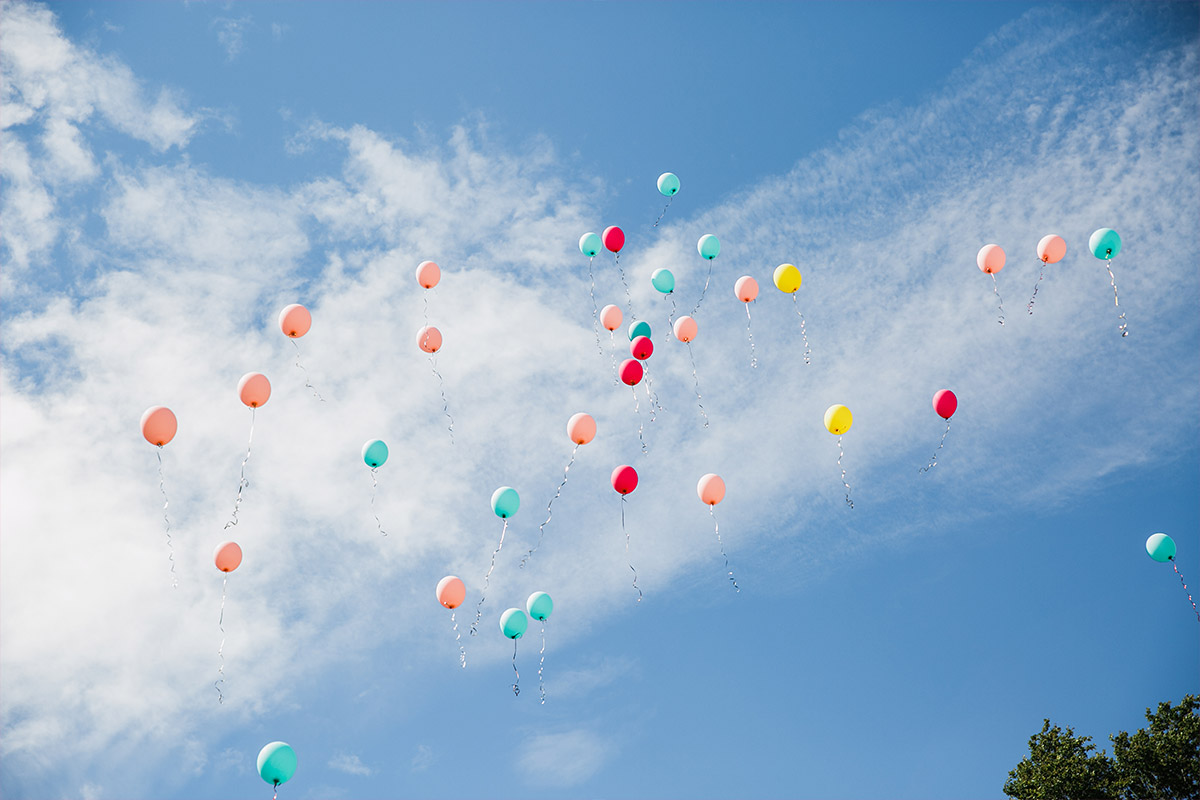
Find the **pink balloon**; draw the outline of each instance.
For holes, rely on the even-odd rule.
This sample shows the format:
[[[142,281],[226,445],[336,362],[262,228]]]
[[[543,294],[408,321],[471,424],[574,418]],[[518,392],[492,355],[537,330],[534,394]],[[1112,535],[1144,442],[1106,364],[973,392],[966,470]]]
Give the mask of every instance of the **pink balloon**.
[[[999,245],[993,244],[988,244],[981,248],[977,255],[977,265],[984,272],[990,274],[998,273],[1005,266],[1006,256],[1004,251]]]
[[[465,599],[466,590],[463,581],[455,576],[446,576],[438,582],[436,589],[436,595],[439,603],[448,609],[452,610],[458,607]]]
[[[697,492],[700,499],[706,504],[714,506],[720,502],[724,498],[726,490],[725,483],[721,477],[712,473],[703,476],[699,481],[697,485]]]
[[[738,299],[744,303],[748,303],[755,300],[759,292],[759,286],[756,280],[752,277],[747,275],[739,278],[735,284],[735,293]]]
[[[641,362],[647,359],[653,354],[653,344],[650,338],[645,336],[638,336],[630,342],[630,351],[633,356]]]
[[[214,563],[218,570],[227,573],[234,571],[240,564],[242,560],[242,551],[239,545],[231,541],[221,543],[217,546],[214,552]]]
[[[593,417],[586,413],[580,412],[573,415],[567,423],[567,433],[572,442],[578,445],[585,445],[592,441],[596,433],[596,423]]]
[[[1037,254],[1039,259],[1048,264],[1056,263],[1062,259],[1065,255],[1066,249],[1066,243],[1060,236],[1054,235],[1047,235],[1040,240],[1037,246]]]
[[[271,393],[271,385],[264,374],[251,372],[244,375],[240,380],[238,386],[238,391],[241,402],[253,409],[265,405]]]
[[[623,314],[621,310],[618,306],[610,304],[605,306],[600,313],[600,320],[603,326],[611,332],[620,327],[623,321]]]
[[[610,226],[603,231],[602,237],[602,241],[605,247],[612,252],[616,253],[621,250],[625,242],[625,236],[622,230],[616,226]]]
[[[621,465],[614,469],[611,475],[611,482],[613,487],[619,494],[626,495],[634,491],[638,484],[638,477],[637,473],[633,467],[628,465]]]
[[[174,437],[177,431],[177,419],[171,410],[164,406],[155,406],[147,409],[142,416],[140,424],[143,436],[149,442],[157,446],[162,446],[170,442]]]
[[[312,320],[310,312],[301,304],[292,304],[285,307],[281,312],[279,318],[279,325],[283,333],[290,338],[300,338],[310,330]]]
[[[438,352],[442,346],[443,340],[440,332],[435,326],[425,326],[420,329],[417,334],[417,344],[422,351],[432,354]]]
[[[432,261],[426,260],[419,264],[416,271],[416,278],[418,282],[423,288],[427,289],[435,287],[440,280],[441,271],[438,265]]]
[[[698,333],[698,326],[695,320],[691,316],[685,315],[678,318],[675,322],[673,328],[674,334],[680,342],[688,343],[695,339]]]
[[[957,408],[957,399],[955,394],[949,389],[943,389],[935,393],[932,400],[933,408],[938,415],[948,420],[955,412]]]
[[[637,359],[631,358],[623,361],[619,368],[619,376],[621,381],[627,385],[633,386],[639,383],[643,377],[644,371],[640,362]]]

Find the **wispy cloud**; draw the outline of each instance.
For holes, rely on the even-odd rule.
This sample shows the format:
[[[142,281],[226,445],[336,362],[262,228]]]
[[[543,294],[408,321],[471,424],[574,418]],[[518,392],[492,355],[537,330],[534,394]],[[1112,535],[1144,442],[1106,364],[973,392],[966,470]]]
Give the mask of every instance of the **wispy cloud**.
[[[227,61],[232,62],[240,55],[244,47],[246,33],[253,24],[252,16],[247,15],[238,18],[226,17],[218,17],[213,19],[210,25],[216,32],[218,42],[225,51]]]
[[[372,774],[373,770],[362,762],[358,756],[353,754],[337,754],[328,762],[328,766],[332,769],[358,776],[368,776]]]
[[[568,788],[576,786],[596,774],[613,753],[613,747],[609,741],[586,729],[574,729],[555,732],[539,733],[522,742],[519,758],[521,772],[531,785],[552,788]]]
[[[433,763],[435,759],[432,748],[428,745],[422,744],[417,746],[416,752],[413,757],[410,765],[412,772],[421,772],[427,770]]]

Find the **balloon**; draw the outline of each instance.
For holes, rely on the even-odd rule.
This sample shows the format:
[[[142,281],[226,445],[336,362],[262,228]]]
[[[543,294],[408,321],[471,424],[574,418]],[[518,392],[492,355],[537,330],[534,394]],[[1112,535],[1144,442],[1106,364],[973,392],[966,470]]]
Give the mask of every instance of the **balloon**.
[[[699,254],[704,258],[711,261],[716,258],[720,251],[720,243],[717,237],[712,234],[705,234],[698,240],[697,247]]]
[[[362,457],[364,461],[369,467],[376,468],[382,466],[386,461],[388,457],[388,449],[386,444],[382,440],[374,439],[365,443],[362,449]]]
[[[611,332],[620,327],[623,321],[623,314],[620,308],[616,305],[608,304],[600,311],[600,320],[602,325]]]
[[[799,289],[802,282],[802,278],[798,269],[793,264],[781,264],[775,270],[773,276],[774,283],[779,290],[786,293],[793,293]]]
[[[619,376],[621,381],[627,385],[634,386],[640,382],[643,376],[644,372],[642,365],[637,359],[631,358],[623,361],[619,368]]]
[[[825,426],[831,434],[839,435],[844,433],[850,429],[852,422],[852,415],[849,409],[845,405],[836,404],[829,407],[825,413],[824,418],[824,422]]]
[[[299,338],[306,334],[311,326],[311,313],[301,304],[292,304],[285,307],[281,312],[279,318],[279,325],[283,333],[290,338]]]
[[[144,438],[153,445],[162,446],[170,442],[174,437],[177,431],[177,419],[171,410],[164,406],[154,406],[147,409],[142,415],[140,425]]]
[[[453,610],[464,602],[466,590],[463,581],[456,576],[446,576],[437,583],[436,594],[439,603],[448,609]]]
[[[663,294],[670,294],[675,289],[675,280],[673,274],[667,269],[661,268],[654,271],[651,278],[651,283],[656,290]]]
[[[673,328],[674,334],[679,341],[686,343],[691,342],[696,336],[698,332],[698,325],[692,316],[685,315],[678,318],[675,322]]]
[[[759,286],[756,280],[752,277],[747,275],[739,278],[735,284],[735,294],[740,301],[747,303],[755,300],[759,292]]]
[[[526,632],[528,625],[528,619],[524,611],[518,608],[509,608],[501,615],[499,624],[503,635],[514,640],[519,639]]]
[[[637,473],[633,467],[628,465],[622,465],[615,468],[611,475],[611,482],[613,487],[619,494],[626,495],[635,490],[638,484],[638,477]]]
[[[955,412],[957,408],[957,399],[955,394],[949,389],[944,389],[934,393],[932,401],[933,407],[936,413],[943,418],[948,420]]]
[[[1089,248],[1095,257],[1105,260],[1113,258],[1118,254],[1121,248],[1121,239],[1117,232],[1110,228],[1101,228],[1092,233],[1089,239]]]
[[[602,237],[603,245],[611,252],[616,253],[621,250],[625,242],[625,236],[622,230],[616,226],[610,226],[604,230]]]
[[[1060,236],[1054,235],[1047,235],[1040,240],[1037,246],[1037,254],[1039,259],[1047,264],[1057,263],[1065,256],[1066,248],[1066,243]]]
[[[553,609],[553,602],[551,598],[547,593],[539,591],[531,594],[527,600],[526,607],[529,616],[534,619],[544,622],[548,619]]]
[[[258,772],[265,782],[277,786],[289,780],[293,775],[297,766],[297,758],[293,749],[287,743],[276,741],[264,746],[258,755],[257,764]]]
[[[441,272],[439,266],[434,261],[427,260],[420,263],[417,268],[415,273],[417,281],[423,288],[428,289],[435,287],[439,283]]]
[[[1146,549],[1151,558],[1159,562],[1164,562],[1173,560],[1176,554],[1176,546],[1173,540],[1167,535],[1163,533],[1155,533],[1148,538],[1146,542]]]
[[[1006,256],[1004,251],[999,245],[993,244],[987,244],[981,248],[977,255],[977,265],[984,272],[990,274],[998,273],[1005,266]]]
[[[680,182],[678,177],[674,173],[666,172],[659,176],[657,183],[658,190],[663,196],[671,197],[679,191],[680,187]]]
[[[598,254],[602,246],[602,242],[600,236],[593,232],[587,232],[580,237],[579,244],[579,249],[584,256],[591,258]]]
[[[269,398],[271,391],[270,383],[264,374],[251,372],[244,375],[240,380],[238,386],[238,391],[241,401],[249,407],[256,408],[265,404]]]
[[[645,320],[632,322],[628,330],[628,337],[631,341],[640,336],[651,337],[651,327]]]
[[[647,359],[653,354],[653,344],[651,339],[647,336],[639,336],[631,341],[630,346],[631,354],[641,362]]]
[[[567,423],[567,433],[572,442],[578,445],[584,445],[589,443],[593,440],[597,429],[595,419],[590,415],[582,411],[573,415]]]
[[[438,352],[442,346],[443,340],[440,331],[434,326],[423,326],[417,333],[417,343],[420,349],[431,354]]]
[[[231,541],[221,543],[217,546],[214,552],[214,562],[216,567],[221,571],[227,573],[234,571],[240,564],[242,560],[242,551],[239,545]]]
[[[502,518],[507,518],[513,516],[518,510],[520,503],[519,495],[515,489],[505,486],[497,489],[494,493],[491,499],[491,505],[493,510],[496,515]]]
[[[720,502],[724,498],[726,489],[723,479],[720,476],[710,473],[703,476],[699,481],[697,487],[697,492],[701,500],[707,505],[714,506]]]

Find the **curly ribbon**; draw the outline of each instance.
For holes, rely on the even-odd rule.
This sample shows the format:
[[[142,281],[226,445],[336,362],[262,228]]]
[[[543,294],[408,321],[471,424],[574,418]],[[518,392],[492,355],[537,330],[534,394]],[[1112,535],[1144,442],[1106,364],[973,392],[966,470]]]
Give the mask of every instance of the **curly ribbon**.
[[[664,338],[664,344],[669,343],[673,333],[674,318],[677,312],[677,306],[672,292],[668,292],[667,296],[670,300],[671,304],[671,311],[668,317],[668,323],[665,337]]]
[[[428,309],[429,305],[428,296],[428,289],[423,294],[423,315],[425,327],[428,327],[429,323]]]
[[[615,263],[618,268],[621,281],[627,296],[627,301],[629,308],[629,315],[632,320],[636,320],[637,317],[633,310],[631,293],[624,271],[619,262],[620,254],[619,252],[615,254]]]
[[[698,405],[699,410],[704,420],[704,429],[709,428],[709,419],[703,407],[696,366],[693,353],[690,342],[686,342],[693,369],[693,375]]]
[[[610,353],[614,374],[614,385],[620,385],[619,374],[619,369],[616,360],[616,354],[615,337],[613,331],[609,331],[610,335],[610,344],[611,342]]]
[[[1003,310],[1002,299],[998,291],[998,284],[994,273],[989,273],[993,281],[993,286],[994,292],[997,298],[999,311],[999,317],[998,322],[1002,327],[1005,323],[1004,314]]]
[[[640,401],[637,395],[636,388],[635,386],[631,386],[631,391],[635,400],[635,414],[639,420],[639,425],[638,434],[643,454],[648,454],[648,449],[643,434],[644,430],[644,426],[641,421],[640,412]]]
[[[272,800],[278,800],[278,793],[279,781],[273,782],[274,791]]]
[[[518,567],[523,569],[530,556],[539,548],[543,538],[544,528],[550,521],[552,516],[551,508],[553,503],[559,496],[568,479],[569,468],[573,465],[579,446],[578,442],[573,449],[569,462],[564,470],[564,474],[556,492],[547,505],[547,517],[543,523],[539,526],[537,540],[534,546],[524,555]]]
[[[1040,267],[1039,277],[1029,303],[1027,304],[1027,308],[1029,315],[1033,315],[1033,308],[1040,284],[1044,277],[1046,262],[1039,259]]]
[[[515,675],[515,680],[512,687],[515,697],[519,695],[519,672],[516,666],[517,644],[517,640],[514,638],[514,650],[512,664]]]
[[[305,380],[305,387],[310,390],[313,395],[321,402],[326,402],[323,398],[311,383],[309,377],[307,370],[301,362],[300,357],[300,352],[297,341],[294,338],[290,340],[296,350],[296,356],[295,365],[303,372]]]
[[[454,444],[453,429],[454,420],[449,411],[448,402],[444,389],[444,381],[442,376],[437,368],[434,355],[430,354],[429,359],[433,373],[437,377],[439,384],[439,389],[443,403],[444,414],[448,419],[448,428],[451,444]]]
[[[752,368],[757,368],[757,360],[755,352],[755,346],[751,326],[750,303],[744,303],[747,316],[747,328],[748,338],[750,345],[750,350],[751,354],[750,358]]]
[[[228,577],[226,573],[223,583],[221,604],[219,622],[219,627],[222,637],[218,652],[219,662],[219,676],[218,680],[214,682],[214,687],[218,692],[218,699],[219,703],[223,703],[223,694],[221,690],[221,685],[225,681],[223,668],[224,668],[223,648],[225,641],[225,632],[223,626],[223,614],[226,597],[226,592]]]
[[[621,495],[621,522],[622,530],[625,535],[626,541],[625,549],[628,559],[630,547],[630,537],[625,525],[625,513],[626,495]],[[637,573],[630,560],[629,566],[633,574],[633,578],[632,585],[638,593],[638,598],[636,602],[640,603],[643,597],[642,590],[638,587],[637,580]]]
[[[792,296],[795,309],[800,321],[800,325],[802,338],[805,347],[804,360],[804,364],[810,364],[811,349],[807,340],[805,320],[802,313],[799,309],[797,295],[793,291]]]
[[[937,465],[937,459],[938,455],[943,448],[945,440],[950,428],[950,419],[946,419],[946,428],[944,432],[939,445],[935,451],[928,465],[918,470],[920,474],[929,471]]]
[[[540,703],[544,706],[546,697],[543,673],[544,664],[545,642],[545,622],[543,621],[541,628],[541,647],[538,673],[540,693]]]
[[[598,312],[599,314],[597,303],[595,297],[595,283],[593,265],[594,256],[588,258],[588,267],[590,282],[590,295],[593,306],[593,325],[597,347],[600,355],[603,356],[603,351],[599,335]]]
[[[242,498],[243,490],[250,485],[245,475],[246,465],[250,457],[254,429],[255,415],[256,408],[251,407],[252,418],[251,423],[248,443],[246,453],[241,463],[241,474],[235,502],[235,507],[230,521],[225,524],[224,529],[238,525],[238,514]]]
[[[375,504],[377,489],[377,468],[372,467],[371,470],[373,485],[371,501],[371,507],[376,520],[379,533],[383,536],[389,535],[383,530],[380,518],[375,508]]]
[[[164,503],[163,508],[166,540],[168,545],[169,557],[172,581],[174,588],[178,589],[178,582],[173,555],[173,546],[170,533],[171,527],[168,514],[168,499],[165,490],[165,479],[163,471],[162,454],[163,445],[157,445],[158,471],[160,481],[160,491],[164,498]]]
[[[476,617],[470,628],[470,635],[477,635],[477,627],[480,621],[482,613],[482,607],[486,598],[486,592],[490,582],[490,576],[494,569],[496,558],[502,547],[507,528],[508,520],[504,518],[502,530],[497,548],[493,552],[490,565],[485,576],[481,597],[477,605],[477,612]]]
[[[455,616],[456,612],[452,610],[452,618],[453,630],[456,635],[456,643],[458,644],[460,651],[460,666],[465,669],[466,665],[466,660],[465,649],[461,643],[461,634],[459,631]]]
[[[1114,293],[1114,305],[1119,308],[1119,300],[1115,283],[1115,277],[1111,269],[1110,263],[1110,259],[1106,257],[1105,262],[1106,268],[1110,276],[1110,283]],[[1121,312],[1119,318],[1122,321],[1119,327],[1122,337],[1126,337],[1128,334],[1125,312]]]
[[[714,529],[717,538],[720,551],[725,561],[725,568],[732,585],[736,592],[740,593],[740,588],[735,579],[734,574],[729,564],[729,559],[724,549],[719,530],[719,525],[715,517],[714,509],[714,505],[709,505],[710,515],[714,522]]]
[[[658,411],[662,410],[657,392],[652,389],[652,381],[648,369],[644,369],[644,374],[645,378],[643,382],[648,401],[649,419],[649,423],[652,424],[656,421],[656,406]]]
[[[1190,601],[1196,614],[1198,621],[1200,621],[1200,610],[1197,609],[1197,605],[1190,592],[1186,583],[1175,562],[1174,556],[1170,560],[1173,568],[1175,572],[1180,579],[1183,588],[1187,594]]]
[[[655,222],[652,227],[657,227],[661,221],[670,205],[673,200],[674,194],[669,199],[663,210],[660,214],[658,218]]]
[[[842,445],[842,438],[839,434],[838,439],[839,455],[837,463],[841,471],[842,481],[846,491],[845,500],[849,508],[853,509],[854,506],[850,496],[851,487],[846,480],[846,471],[842,465],[842,460],[844,453]]]
[[[713,260],[708,258],[709,264],[709,268],[705,283],[700,296],[693,310],[691,315],[695,316],[704,298],[712,276]]]

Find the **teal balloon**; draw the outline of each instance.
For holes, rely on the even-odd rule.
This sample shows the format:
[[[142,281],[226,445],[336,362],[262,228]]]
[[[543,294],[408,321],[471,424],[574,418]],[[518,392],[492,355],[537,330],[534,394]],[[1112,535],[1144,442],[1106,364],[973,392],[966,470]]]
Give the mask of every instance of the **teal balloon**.
[[[1146,543],[1146,549],[1150,557],[1156,561],[1161,562],[1166,562],[1174,559],[1176,552],[1176,546],[1173,540],[1167,535],[1163,533],[1155,533],[1149,537]]]
[[[376,439],[367,442],[362,449],[362,457],[365,463],[370,467],[374,468],[382,466],[387,460],[389,451],[387,446],[382,440]]]
[[[1116,257],[1121,248],[1121,239],[1117,232],[1109,228],[1101,228],[1092,233],[1089,239],[1089,248],[1095,257],[1106,260]]]
[[[544,592],[535,592],[527,598],[526,608],[530,617],[540,621],[546,621],[549,617],[553,609],[553,602],[550,596]]]
[[[657,182],[657,186],[660,193],[665,196],[670,197],[676,194],[680,188],[680,183],[679,178],[673,173],[667,172],[660,175]]]
[[[587,232],[579,239],[579,248],[583,255],[590,258],[596,256],[600,251],[602,247],[602,242],[600,236],[593,232]]]
[[[675,280],[673,274],[667,269],[661,268],[654,271],[651,278],[651,282],[654,288],[661,293],[666,294],[673,292],[675,285]]]
[[[276,741],[264,746],[258,755],[257,764],[258,772],[264,781],[273,785],[277,785],[287,782],[293,775],[297,766],[297,758],[295,752],[287,743]]]
[[[519,508],[520,502],[519,496],[516,490],[511,487],[501,487],[495,491],[491,499],[491,506],[495,514],[502,518],[507,518],[513,516]]]
[[[697,244],[697,248],[701,256],[706,259],[711,260],[716,258],[720,251],[720,243],[717,237],[712,234],[706,234],[699,239]]]
[[[631,324],[628,329],[630,342],[641,336],[651,337],[651,328],[648,322],[644,321],[638,321]]]
[[[503,634],[508,638],[515,640],[520,638],[526,632],[528,625],[528,619],[524,611],[518,608],[509,608],[500,617],[500,627]]]

